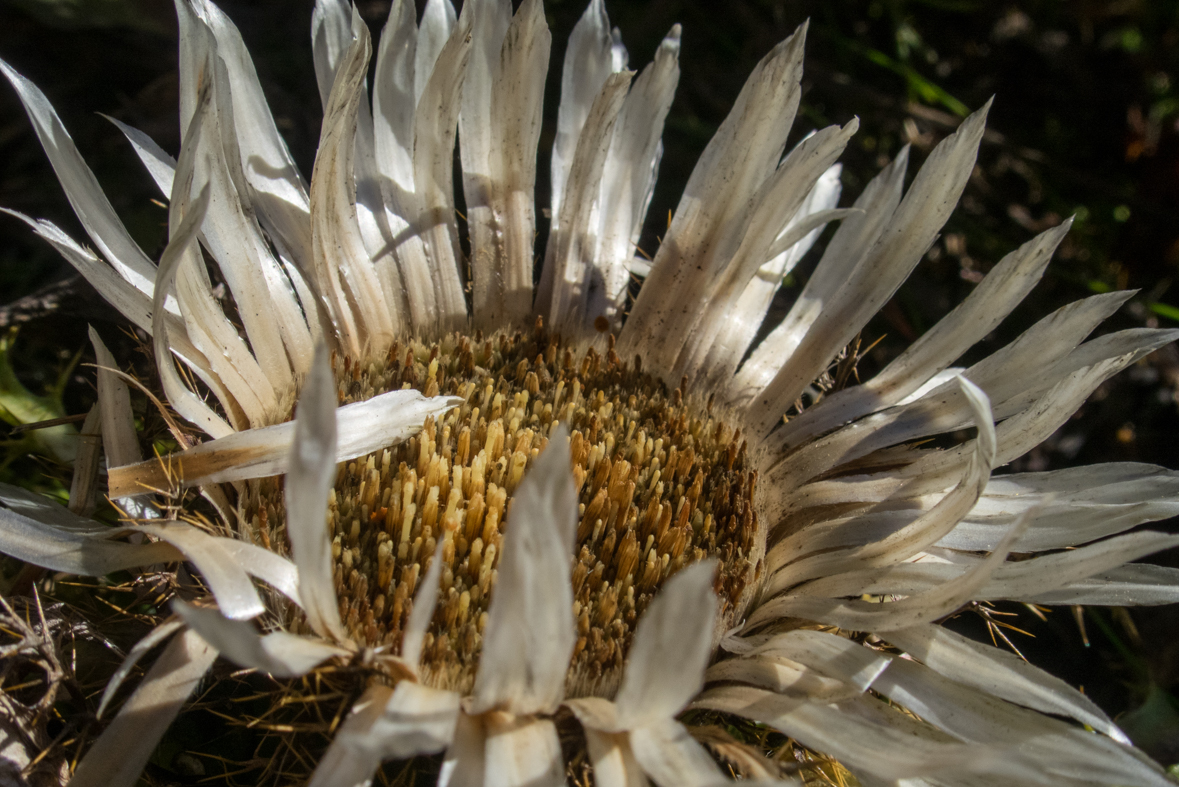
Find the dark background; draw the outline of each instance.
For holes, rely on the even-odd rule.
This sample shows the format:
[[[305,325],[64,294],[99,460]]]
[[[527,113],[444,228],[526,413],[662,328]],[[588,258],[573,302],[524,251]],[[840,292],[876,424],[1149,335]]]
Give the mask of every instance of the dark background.
[[[1041,284],[1009,320],[965,360],[993,351],[1048,311],[1091,293],[1132,286],[1142,291],[1102,329],[1179,325],[1179,123],[1179,3],[1175,0],[1035,0],[1015,4],[981,0],[742,0],[724,2],[636,1],[606,3],[630,51],[631,68],[643,68],[673,22],[683,22],[682,77],[664,135],[666,149],[642,247],[652,252],[697,157],[726,113],[754,63],[805,19],[811,19],[802,112],[791,137],[859,115],[862,125],[844,157],[844,205],[906,141],[913,144],[916,162],[970,110],[996,96],[978,167],[958,210],[912,278],[864,333],[867,342],[885,337],[864,363],[865,373],[877,368],[959,302],[1004,253],[1071,214],[1077,221]],[[174,155],[178,150],[175,19],[166,0],[6,0],[0,3],[0,55],[45,91],[135,238],[153,256],[164,244],[166,210],[124,138],[97,112],[107,113],[143,130]],[[1059,609],[1042,621],[1014,604],[1012,622],[1036,635],[1010,634],[1020,651],[1083,689],[1112,714],[1137,708],[1154,688],[1165,712],[1148,723],[1163,734],[1148,745],[1167,765],[1179,761],[1178,728],[1163,690],[1179,685],[1179,619],[1168,611],[1088,611],[1081,620]],[[41,394],[79,350],[90,361],[84,326],[94,323],[120,359],[134,358],[146,380],[151,368],[117,315],[85,286],[70,279],[70,268],[17,220],[0,216],[0,330],[22,325],[11,361],[26,387]],[[1018,463],[1018,469],[1042,469],[1113,460],[1148,461],[1179,468],[1179,352],[1166,348],[1104,386],[1060,433]],[[280,128],[303,172],[310,174],[321,116],[309,48],[310,1],[263,0],[220,4],[243,32]],[[0,87],[0,205],[53,221],[81,241],[85,238],[11,89]],[[543,204],[565,39],[585,7],[580,0],[546,3],[554,38],[538,179]],[[37,483],[66,471],[20,455],[0,463],[3,480]],[[63,395],[68,413],[84,412],[92,398],[92,373],[82,366],[70,376]],[[377,33],[389,3],[367,0],[359,8]],[[982,633],[981,618],[967,613],[953,624]],[[1145,723],[1142,712],[1125,719],[1128,726]],[[791,283],[806,280],[805,262]],[[784,288],[784,306],[795,289]]]

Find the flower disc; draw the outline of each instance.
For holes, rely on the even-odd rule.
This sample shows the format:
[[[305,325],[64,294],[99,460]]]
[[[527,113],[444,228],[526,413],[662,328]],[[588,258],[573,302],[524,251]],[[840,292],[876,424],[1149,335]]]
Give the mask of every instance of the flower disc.
[[[505,527],[510,526],[512,495],[558,422],[568,425],[580,516],[572,570],[578,637],[566,691],[572,696],[609,693],[616,687],[637,620],[664,582],[683,567],[713,555],[720,560],[714,585],[725,611],[732,611],[755,576],[758,519],[753,500],[756,478],[740,434],[682,387],[672,390],[642,370],[639,358],[627,364],[610,348],[605,353],[568,346],[538,327],[532,335],[498,333],[491,337],[451,335],[432,345],[413,342],[395,344],[384,362],[363,367],[346,358],[336,366],[340,403],[363,400],[385,391],[413,387],[430,396],[452,394],[466,401],[404,444],[340,465],[329,515],[341,616],[354,642],[397,649],[412,606],[412,598],[441,538],[443,562],[439,602],[422,657],[428,683],[465,692],[473,681]],[[273,479],[252,484],[245,510],[262,540],[284,549],[281,491]]]

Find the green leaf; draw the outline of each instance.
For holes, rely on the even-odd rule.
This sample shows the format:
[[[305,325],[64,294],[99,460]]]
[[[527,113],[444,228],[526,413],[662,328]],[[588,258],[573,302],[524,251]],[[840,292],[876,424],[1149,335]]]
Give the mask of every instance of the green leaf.
[[[60,397],[60,387],[56,386],[45,396],[37,396],[26,389],[16,376],[9,359],[15,340],[16,334],[15,330],[0,338],[0,419],[14,426],[32,424],[62,418],[66,415]],[[29,432],[35,451],[49,455],[59,462],[72,463],[77,451],[77,430],[68,423]]]
[[[873,63],[896,73],[905,79],[911,92],[918,96],[922,102],[929,104],[939,104],[957,116],[964,118],[970,114],[971,110],[966,104],[935,83],[926,78],[910,65],[899,62],[877,49],[863,46],[853,41],[845,40],[841,42],[844,46]]]
[[[1158,315],[1174,321],[1179,322],[1179,308],[1163,303],[1156,302],[1148,304],[1148,309]]]

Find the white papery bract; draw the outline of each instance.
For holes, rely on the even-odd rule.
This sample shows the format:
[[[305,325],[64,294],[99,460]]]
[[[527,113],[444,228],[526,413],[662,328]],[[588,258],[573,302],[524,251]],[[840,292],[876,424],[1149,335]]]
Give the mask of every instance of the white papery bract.
[[[1175,331],[1132,329],[1087,339],[1131,294],[1104,293],[1063,307],[969,369],[952,365],[1000,324],[1038,282],[1071,222],[1043,233],[1004,258],[962,303],[871,380],[835,391],[824,373],[910,274],[944,225],[972,173],[989,103],[934,149],[906,190],[907,148],[842,210],[839,157],[859,122],[816,130],[785,150],[800,101],[805,25],[762,59],[697,164],[653,261],[634,258],[662,155],[662,130],[679,78],[677,25],[637,75],[601,0],[592,0],[568,42],[551,161],[551,229],[542,255],[536,245],[536,161],[551,40],[540,0],[467,0],[457,15],[449,0],[429,0],[419,23],[410,0],[395,0],[376,46],[355,8],[340,0],[318,0],[312,22],[314,65],[325,119],[309,185],[286,151],[238,29],[210,0],[179,0],[181,149],[175,159],[136,129],[117,123],[169,203],[169,244],[156,265],[131,239],[43,93],[1,61],[97,254],[52,224],[19,215],[153,342],[162,390],[173,411],[209,439],[201,440],[171,421],[181,452],[142,462],[126,387],[97,336],[98,391],[111,494],[136,520],[108,529],[15,488],[0,487],[0,550],[56,571],[96,575],[183,559],[208,592],[180,598],[110,681],[101,711],[147,651],[167,640],[163,653],[75,770],[74,787],[131,785],[217,654],[278,680],[306,675],[325,663],[365,666],[371,676],[311,774],[312,786],[367,784],[383,760],[442,754],[440,785],[556,786],[566,779],[558,723],[579,723],[597,785],[719,785],[726,777],[678,716],[691,707],[752,719],[837,759],[867,785],[1091,784],[1168,785],[1167,779],[1085,695],[1013,656],[937,625],[967,603],[1009,599],[1040,604],[1159,604],[1179,601],[1179,572],[1133,561],[1179,542],[1175,537],[1130,528],[1179,513],[1179,473],[1143,464],[1108,464],[1052,472],[993,475],[1053,433],[1102,382],[1177,336]],[[706,532],[712,519],[691,519],[700,488],[657,464],[649,486],[680,483],[658,536],[635,542],[631,575],[594,578],[633,592],[636,576],[653,578],[619,669],[595,683],[573,672],[592,625],[577,596],[587,580],[580,560],[602,546],[602,520],[579,522],[596,501],[579,498],[587,477],[581,434],[557,422],[559,391],[543,424],[498,471],[507,530],[473,569],[493,592],[466,683],[431,664],[431,649],[452,581],[457,526],[444,526],[432,552],[415,541],[411,610],[395,647],[367,647],[347,624],[338,546],[325,526],[341,473],[337,467],[414,438],[434,451],[433,425],[456,412],[519,405],[517,422],[533,425],[525,363],[514,391],[375,390],[341,405],[350,384],[385,362],[422,363],[436,384],[435,347],[528,329],[539,321],[558,334],[551,353],[640,362],[660,400],[741,431],[756,480],[739,503],[751,524],[738,589],[721,594],[724,556],[670,550],[662,540],[674,511],[679,534]],[[282,546],[274,546],[242,512],[247,482],[284,475]],[[841,222],[784,320],[756,338],[784,278],[830,222]],[[648,424],[629,422],[594,455],[632,497]],[[155,501],[195,486],[223,517],[215,533],[155,517]],[[233,296],[231,313],[212,295],[209,260]],[[965,429],[975,436],[947,449],[918,442]],[[461,239],[454,183],[460,182],[470,237]],[[631,302],[633,275],[647,278]],[[470,480],[456,464],[455,489]]]

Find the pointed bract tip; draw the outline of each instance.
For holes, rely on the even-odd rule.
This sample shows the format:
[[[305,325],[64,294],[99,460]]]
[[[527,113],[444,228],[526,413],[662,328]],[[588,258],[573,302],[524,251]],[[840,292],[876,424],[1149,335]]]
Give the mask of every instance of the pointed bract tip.
[[[953,136],[963,137],[966,136],[978,136],[981,140],[981,136],[985,128],[987,116],[990,108],[990,101],[966,117],[955,132]]]
[[[682,27],[678,22],[670,30],[661,42],[655,57],[657,60],[662,57],[671,57],[677,59],[681,48],[681,39]]]
[[[792,42],[800,49],[804,48],[808,34],[810,22],[808,18],[800,24],[787,40],[787,42]]]
[[[667,580],[661,592],[686,592],[686,588],[706,584],[710,592],[718,560],[714,557],[708,557],[681,570]]]
[[[329,408],[333,414],[337,403],[337,394],[335,390],[334,375],[331,367],[330,352],[326,344],[320,341],[316,346],[311,366],[304,384],[303,390],[296,405],[296,422],[301,407],[310,408],[317,408],[326,412]],[[308,410],[308,417],[312,416]]]
[[[351,28],[354,41],[369,35],[367,25],[362,18],[356,5],[354,3],[351,8]]]
[[[982,388],[960,373],[954,377],[955,381],[962,390],[974,401],[985,404],[988,410],[990,407],[990,401],[989,397]]]
[[[1071,229],[1075,219],[1075,215],[1068,217],[1055,226],[1047,229],[1037,234],[1029,243],[1038,242],[1046,243],[1050,246],[1049,253],[1053,253]]]
[[[778,43],[759,63],[755,70],[763,67],[768,63],[781,56],[786,56],[790,59],[801,61],[805,47],[805,43],[809,20],[802,22],[792,34]]]
[[[963,121],[962,126],[973,123],[980,124],[985,124],[985,120],[994,102],[995,97],[993,94],[981,107],[972,113]]]
[[[570,439],[570,432],[568,426],[563,422],[557,421],[555,426],[550,433],[549,444],[556,443],[558,446],[563,445],[567,445]]]
[[[425,634],[436,608],[446,538],[439,540],[424,578],[414,597],[413,604],[403,637],[401,656],[409,666],[416,668],[420,665],[422,648]]]
[[[604,30],[610,30],[609,19],[604,4],[604,0],[590,0],[585,12],[583,14],[582,19],[590,19],[596,17],[598,22]]]
[[[14,68],[4,60],[0,58],[0,70],[18,92],[21,93],[28,90],[35,91],[35,94],[42,92],[33,83],[22,75]]]
[[[611,50],[612,66],[615,71],[622,70],[626,68],[629,62],[629,53],[622,40],[622,36],[621,31],[618,27],[614,27],[611,34]]]

